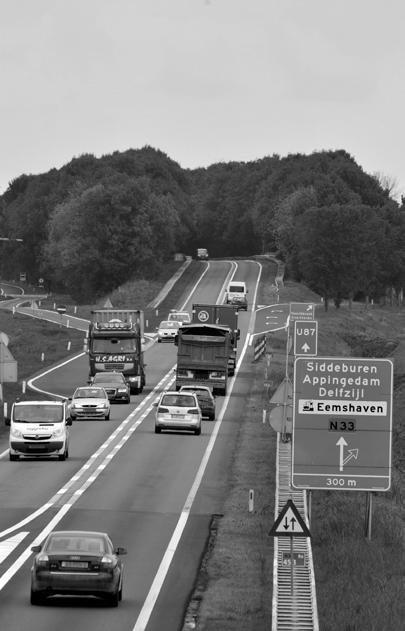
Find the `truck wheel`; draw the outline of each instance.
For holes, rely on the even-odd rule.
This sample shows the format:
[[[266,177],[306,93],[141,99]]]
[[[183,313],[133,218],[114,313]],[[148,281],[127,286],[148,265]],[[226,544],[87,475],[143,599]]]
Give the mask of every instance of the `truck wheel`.
[[[20,458],[18,457],[20,456],[9,453],[9,460],[12,461],[16,461]]]

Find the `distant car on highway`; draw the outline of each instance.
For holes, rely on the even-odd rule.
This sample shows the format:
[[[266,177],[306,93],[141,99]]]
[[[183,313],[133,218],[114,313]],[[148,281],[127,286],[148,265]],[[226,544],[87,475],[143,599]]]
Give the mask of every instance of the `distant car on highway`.
[[[167,320],[160,322],[160,323],[157,329],[157,339],[158,343],[165,341],[174,341],[174,339],[177,334],[178,330],[181,325],[180,321],[170,320]]]
[[[197,396],[193,393],[182,393],[175,391],[164,391],[161,395],[159,400],[153,404],[156,408],[155,427],[155,433],[159,433],[163,430],[183,430],[192,431],[197,435],[201,435],[201,425],[202,415],[200,407],[198,403]]]
[[[119,372],[107,371],[95,373],[90,385],[97,386],[95,385],[102,386],[106,392],[108,397],[111,402],[119,402],[130,403],[130,387],[123,374]]]
[[[117,607],[122,598],[123,582],[123,566],[120,556],[126,554],[125,548],[120,547],[114,548],[110,538],[106,533],[89,531],[52,531],[42,545],[33,546],[31,550],[36,553],[31,570],[31,584],[30,601],[32,605],[42,605],[46,597],[54,595],[81,595],[96,596],[104,599],[113,607]]]
[[[104,387],[91,385],[93,386],[86,386],[78,387],[71,398],[69,398],[69,406],[70,416],[72,420],[87,418],[101,418],[107,420],[110,418],[110,401]]]
[[[180,325],[185,324],[191,323],[191,314],[186,311],[178,311],[172,310],[168,315],[167,321],[176,321],[180,323]]]
[[[199,405],[202,413],[202,417],[205,417],[213,421],[215,420],[216,412],[215,396],[213,394],[210,388],[206,386],[194,385],[184,385],[180,388],[179,392],[191,392],[196,394]]]

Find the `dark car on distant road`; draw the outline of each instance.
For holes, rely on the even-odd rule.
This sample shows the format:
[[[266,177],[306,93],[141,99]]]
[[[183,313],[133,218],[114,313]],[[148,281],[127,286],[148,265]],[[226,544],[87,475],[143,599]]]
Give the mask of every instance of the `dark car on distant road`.
[[[95,375],[91,380],[91,385],[98,385],[103,387],[106,392],[108,397],[111,402],[121,402],[130,403],[130,387],[123,374],[119,372],[107,371],[96,373]]]
[[[56,595],[81,595],[96,596],[104,599],[113,607],[117,607],[119,602],[122,598],[123,580],[123,565],[119,555],[127,554],[125,548],[114,548],[109,536],[104,532],[82,531],[52,531],[42,545],[33,546],[31,550],[36,553],[31,570],[31,605],[41,605],[46,597]]]

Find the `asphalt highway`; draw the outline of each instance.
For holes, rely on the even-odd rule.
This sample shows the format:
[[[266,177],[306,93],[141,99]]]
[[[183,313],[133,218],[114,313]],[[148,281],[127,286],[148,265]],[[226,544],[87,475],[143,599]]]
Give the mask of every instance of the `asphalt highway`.
[[[212,515],[221,514],[226,496],[233,453],[249,389],[253,350],[247,343],[248,333],[252,331],[252,306],[260,273],[259,263],[242,260],[235,265],[229,262],[210,262],[206,272],[192,295],[185,297],[184,308],[190,311],[193,302],[216,303],[226,280],[232,273],[249,286],[249,311],[239,313],[240,340],[237,357],[243,357],[235,377],[230,380],[230,396],[217,397],[217,422],[203,421],[202,436],[177,433],[154,434],[153,403],[162,389],[169,387],[173,380],[177,349],[171,344],[152,344],[145,350],[147,383],[142,395],[132,396],[130,404],[114,404],[109,421],[75,421],[70,430],[70,458],[64,462],[43,459],[9,462],[6,443],[0,443],[0,582],[0,629],[42,631],[86,630],[109,631],[114,628],[120,631],[176,631],[180,629],[207,539]],[[97,599],[54,597],[38,608],[29,603],[31,553],[30,546],[40,542],[51,529],[85,529],[107,531],[116,545],[127,547],[123,599],[118,609],[112,609]],[[68,397],[76,386],[87,383],[88,357],[81,353],[77,358],[64,364],[32,382],[36,388]]]

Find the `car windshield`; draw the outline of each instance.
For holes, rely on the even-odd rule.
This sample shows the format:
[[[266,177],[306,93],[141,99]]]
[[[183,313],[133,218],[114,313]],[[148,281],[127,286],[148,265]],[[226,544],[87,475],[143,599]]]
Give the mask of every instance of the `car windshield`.
[[[159,329],[160,328],[179,328],[179,322],[177,321],[171,320],[173,321],[167,321],[161,322]]]
[[[104,554],[106,551],[105,539],[96,535],[82,535],[78,534],[62,533],[53,535],[50,537],[45,548],[50,553],[64,552],[80,554]]]
[[[172,321],[185,322],[190,322],[190,316],[187,312],[179,313],[173,313],[169,315],[169,319]]]
[[[105,374],[99,373],[94,376],[94,381],[100,383],[116,383],[123,384],[125,383],[123,377],[119,373],[113,374]]]
[[[102,338],[95,338],[92,342],[92,348],[93,352],[108,353],[115,354],[121,352],[135,352],[136,348],[136,340],[133,338],[124,339],[126,338],[112,338],[108,339]]]
[[[190,407],[195,407],[195,401],[193,396],[185,394],[179,394],[170,394],[164,395],[161,401],[161,404],[167,406]]]
[[[100,388],[82,388],[75,391],[74,396],[75,399],[82,398],[105,398],[105,394],[103,390]]]
[[[45,404],[33,405],[28,403],[26,404],[22,404],[14,408],[13,420],[17,422],[62,422],[63,418],[63,407],[60,405],[51,405],[44,403]]]

